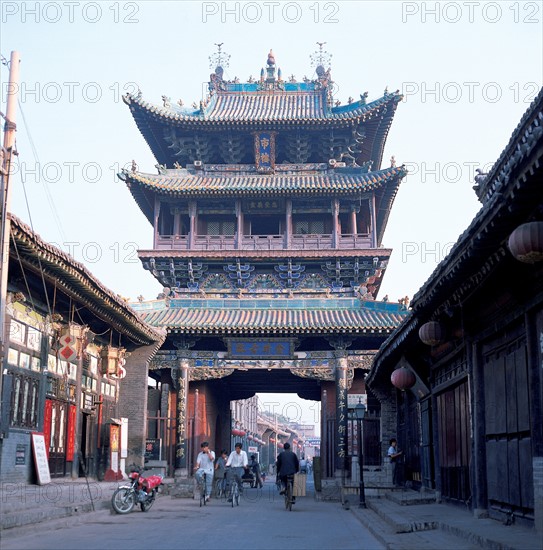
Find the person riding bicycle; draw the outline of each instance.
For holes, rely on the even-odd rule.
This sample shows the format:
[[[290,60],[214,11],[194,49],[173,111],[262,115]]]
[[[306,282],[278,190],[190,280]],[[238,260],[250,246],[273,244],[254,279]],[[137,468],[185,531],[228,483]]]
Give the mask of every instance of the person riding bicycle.
[[[210,497],[213,479],[214,467],[215,453],[209,449],[209,443],[206,441],[201,443],[201,451],[197,457],[197,462],[195,468],[195,476],[199,485],[201,485],[203,481],[202,479],[205,472],[206,475],[206,501],[208,501]]]
[[[278,455],[276,463],[277,474],[281,483],[281,488],[280,495],[285,495],[287,480],[289,476],[294,476],[299,470],[299,461],[297,456],[294,452],[290,450],[290,445],[288,442],[284,444],[284,450]],[[296,500],[293,496],[293,502]]]
[[[224,494],[226,477],[226,470],[225,470],[228,454],[225,450],[221,450],[220,456],[215,462],[215,467],[214,476],[216,489],[218,494]]]
[[[226,468],[230,468],[229,474],[227,477],[227,494],[230,494],[231,483],[237,482],[240,495],[243,493],[243,489],[242,480],[243,470],[248,468],[248,458],[246,452],[242,450],[242,444],[238,442],[235,445],[235,450],[231,452],[226,463]],[[231,497],[229,497],[228,502],[232,501]]]

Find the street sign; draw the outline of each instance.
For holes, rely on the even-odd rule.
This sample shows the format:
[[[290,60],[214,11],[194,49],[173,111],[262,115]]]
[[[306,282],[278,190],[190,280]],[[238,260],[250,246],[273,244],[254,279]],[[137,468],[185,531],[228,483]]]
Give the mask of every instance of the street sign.
[[[349,409],[353,409],[360,403],[367,407],[367,394],[347,394],[347,404]]]

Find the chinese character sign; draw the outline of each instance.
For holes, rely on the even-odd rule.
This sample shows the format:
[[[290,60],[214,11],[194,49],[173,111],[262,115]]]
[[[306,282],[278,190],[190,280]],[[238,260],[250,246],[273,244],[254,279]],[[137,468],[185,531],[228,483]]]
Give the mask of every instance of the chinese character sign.
[[[255,134],[255,163],[258,171],[269,172],[273,172],[275,165],[275,132],[260,132]]]

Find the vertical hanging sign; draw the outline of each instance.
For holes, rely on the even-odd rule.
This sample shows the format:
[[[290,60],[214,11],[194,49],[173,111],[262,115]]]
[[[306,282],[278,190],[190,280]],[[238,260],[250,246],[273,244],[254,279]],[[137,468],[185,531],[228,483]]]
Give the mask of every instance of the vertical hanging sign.
[[[44,431],[43,429],[45,446],[47,458],[49,454],[49,449],[51,438],[52,409],[53,404],[50,399],[45,399],[44,422]]]
[[[255,144],[255,163],[258,172],[266,172],[273,173],[275,166],[275,132],[254,132]]]
[[[70,405],[69,407],[67,436],[67,440],[66,461],[74,461],[75,437],[76,413],[76,405]]]

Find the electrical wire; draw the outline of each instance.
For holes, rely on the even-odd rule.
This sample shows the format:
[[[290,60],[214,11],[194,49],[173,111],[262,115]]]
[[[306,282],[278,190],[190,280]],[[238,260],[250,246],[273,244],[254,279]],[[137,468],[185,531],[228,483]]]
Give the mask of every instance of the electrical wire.
[[[48,185],[44,178],[39,178],[42,182],[46,197],[52,212],[53,218],[63,242],[66,242],[66,238],[58,212],[55,206],[53,198]],[[39,168],[41,165],[36,147],[25,116],[20,100],[18,100],[18,105],[32,152],[35,162]],[[23,177],[21,181],[24,191],[28,210],[28,200],[26,194],[26,188]]]

